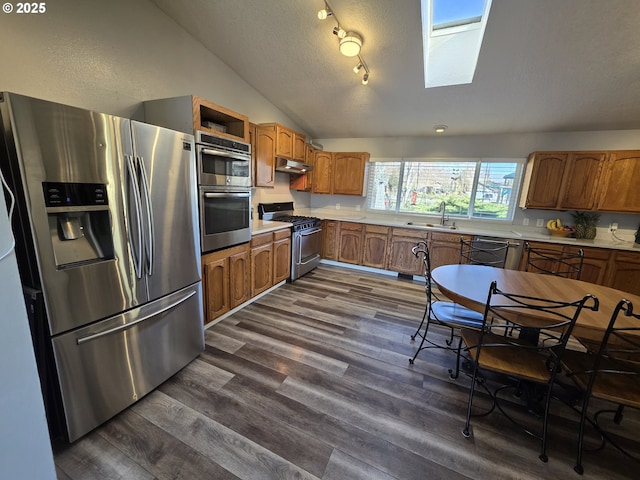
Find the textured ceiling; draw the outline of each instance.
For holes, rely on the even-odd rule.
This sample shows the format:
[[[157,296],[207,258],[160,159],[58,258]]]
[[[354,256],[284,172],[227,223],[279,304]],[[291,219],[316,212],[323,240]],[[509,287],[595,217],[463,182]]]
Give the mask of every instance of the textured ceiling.
[[[332,34],[334,20],[319,21],[316,15],[324,0],[151,0],[314,138],[409,136],[434,135],[434,124],[448,124],[447,136],[501,133],[640,129],[640,9],[636,0],[494,0],[478,61],[473,84],[425,89],[422,58],[420,0],[329,0],[344,29],[355,31],[363,36],[362,54],[371,71],[370,85],[363,86],[352,70],[356,62],[339,54],[337,37]]]

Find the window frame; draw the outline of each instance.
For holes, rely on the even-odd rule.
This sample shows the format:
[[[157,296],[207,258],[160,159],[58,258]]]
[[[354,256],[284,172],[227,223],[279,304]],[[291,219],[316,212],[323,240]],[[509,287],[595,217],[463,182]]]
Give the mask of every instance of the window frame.
[[[370,206],[371,199],[367,198],[365,209],[369,213],[408,216],[437,217],[432,213],[421,213],[402,210],[402,196],[405,173],[405,166],[409,163],[475,163],[475,167],[471,189],[469,193],[469,206],[466,214],[446,213],[452,219],[470,221],[512,223],[514,219],[527,158],[499,158],[477,157],[453,158],[431,157],[383,157],[370,159],[373,168],[369,168],[366,180],[369,189],[374,186],[375,163],[399,163],[398,182],[393,202],[395,205],[395,209],[386,209],[374,208]],[[480,177],[483,165],[493,163],[509,163],[516,164],[506,218],[488,218],[474,213]]]

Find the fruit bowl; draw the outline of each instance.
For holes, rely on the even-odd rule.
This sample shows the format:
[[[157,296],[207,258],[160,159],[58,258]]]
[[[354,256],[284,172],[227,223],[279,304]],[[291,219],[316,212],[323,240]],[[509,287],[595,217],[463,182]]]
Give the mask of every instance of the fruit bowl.
[[[568,237],[569,235],[573,233],[573,231],[572,230],[560,229],[548,229],[548,230],[552,236],[564,237]]]

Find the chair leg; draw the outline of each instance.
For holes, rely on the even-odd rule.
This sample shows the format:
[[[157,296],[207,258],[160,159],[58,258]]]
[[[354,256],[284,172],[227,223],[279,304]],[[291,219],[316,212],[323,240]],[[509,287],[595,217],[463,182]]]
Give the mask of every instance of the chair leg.
[[[419,333],[428,315],[429,309],[429,303],[427,303],[421,322],[418,327],[416,331],[411,337],[412,340],[415,340],[415,338]]]
[[[542,462],[547,463],[548,461],[548,457],[546,453],[547,436],[548,424],[548,417],[551,398],[551,392],[553,384],[554,377],[552,374],[552,378],[547,388],[544,410],[543,423],[542,440],[541,453],[539,457]]]
[[[615,415],[613,420],[616,425],[618,425],[621,423],[623,416],[624,405],[618,405]]]
[[[584,442],[584,430],[590,396],[590,395],[585,392],[582,407],[581,416],[578,435],[578,449],[576,463],[574,467],[574,471],[579,474],[582,475],[584,471],[582,464],[582,458]]]
[[[469,394],[468,408],[467,413],[465,425],[462,433],[465,438],[470,438],[471,434],[470,429],[470,423],[472,407],[473,399],[475,388],[478,370],[478,366],[476,361],[474,361],[474,367]]]
[[[456,379],[459,377],[460,365],[461,347],[462,341],[462,337],[460,334],[458,345],[456,359],[456,365],[455,374],[454,374],[452,369],[449,369],[449,377],[452,379]],[[453,333],[453,328],[452,331]]]
[[[419,353],[423,348],[423,346],[426,340],[430,322],[429,313],[429,305],[427,305],[421,324],[425,323],[424,332],[421,336],[421,341],[413,357],[409,359],[409,364],[413,365],[416,358]],[[420,331],[419,330],[410,338],[414,339],[416,334]],[[426,318],[426,323],[424,322]]]

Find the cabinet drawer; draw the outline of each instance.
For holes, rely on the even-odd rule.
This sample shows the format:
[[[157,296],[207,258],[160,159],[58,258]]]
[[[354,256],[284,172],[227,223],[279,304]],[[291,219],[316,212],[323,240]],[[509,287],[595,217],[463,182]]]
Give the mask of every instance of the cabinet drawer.
[[[431,241],[452,243],[459,242],[461,237],[466,239],[470,239],[471,237],[467,235],[464,235],[452,233],[448,233],[432,232],[431,235]]]
[[[272,232],[267,232],[269,233],[265,233],[252,236],[251,243],[251,248],[273,242],[273,236]]]
[[[411,238],[415,238],[416,241],[421,240],[425,240],[429,234],[425,231],[414,229],[392,228],[392,235],[394,236]]]
[[[359,223],[347,222],[340,222],[340,227],[342,231],[347,230],[361,232],[363,229],[364,225]]]
[[[285,228],[287,229],[278,230],[274,232],[273,233],[273,240],[275,241],[283,239],[288,238],[291,236],[291,232],[289,228]]]
[[[385,235],[389,233],[390,227],[381,226],[377,225],[365,225],[365,232],[368,233],[376,233],[383,234]]]

